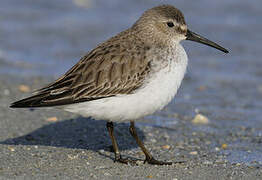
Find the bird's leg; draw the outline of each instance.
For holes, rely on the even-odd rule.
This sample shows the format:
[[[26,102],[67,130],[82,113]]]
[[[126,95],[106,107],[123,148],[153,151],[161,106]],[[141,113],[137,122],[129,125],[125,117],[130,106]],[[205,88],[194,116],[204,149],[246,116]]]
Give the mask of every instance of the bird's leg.
[[[139,146],[142,150],[146,157],[146,158],[144,162],[148,162],[149,164],[162,165],[170,165],[173,163],[171,162],[164,162],[156,160],[155,160],[148,150],[146,149],[143,143],[139,138],[136,131],[135,126],[135,125],[134,121],[130,121],[130,129],[129,127],[130,133],[136,141]]]
[[[106,125],[110,136],[112,142],[113,148],[115,155],[115,162],[119,162],[123,163],[128,164],[128,159],[123,159],[121,156],[116,140],[114,134],[114,126],[113,122],[109,121],[108,121]]]

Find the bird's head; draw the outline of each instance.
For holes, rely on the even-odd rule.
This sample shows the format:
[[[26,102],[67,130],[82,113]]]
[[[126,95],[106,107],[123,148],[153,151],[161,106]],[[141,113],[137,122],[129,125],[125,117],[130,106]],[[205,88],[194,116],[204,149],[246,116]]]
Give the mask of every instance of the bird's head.
[[[151,41],[152,43],[159,42],[163,44],[168,44],[168,42],[175,42],[179,43],[182,40],[189,40],[204,44],[220,50],[228,54],[228,50],[213,42],[189,30],[185,21],[184,16],[181,11],[173,6],[169,5],[162,5],[150,9],[145,12],[134,25],[133,27],[137,29],[140,33],[144,33],[146,38],[148,38],[147,41]]]

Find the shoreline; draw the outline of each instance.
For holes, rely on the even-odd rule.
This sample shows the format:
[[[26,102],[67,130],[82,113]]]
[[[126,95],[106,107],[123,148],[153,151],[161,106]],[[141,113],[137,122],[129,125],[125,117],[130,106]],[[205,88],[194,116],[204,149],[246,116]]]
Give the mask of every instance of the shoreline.
[[[55,109],[46,108],[33,110],[25,109],[12,109],[8,108],[9,103],[20,98],[31,94],[21,92],[18,87],[22,84],[34,89],[50,82],[51,78],[39,77],[29,77],[17,78],[14,76],[7,75],[0,78],[1,88],[1,94],[0,149],[0,178],[53,179],[75,178],[80,179],[113,179],[117,178],[126,179],[208,179],[216,177],[220,179],[249,179],[247,178],[257,179],[261,178],[262,170],[260,166],[250,166],[243,163],[230,163],[227,159],[227,154],[220,148],[219,152],[214,150],[223,137],[218,137],[209,133],[198,131],[193,131],[193,126],[190,121],[180,118],[177,124],[171,128],[154,126],[153,121],[144,120],[148,124],[138,123],[137,128],[139,134],[156,159],[183,163],[176,163],[170,166],[156,166],[143,164],[143,155],[130,136],[128,130],[128,123],[118,123],[116,127],[116,134],[122,155],[140,159],[141,163],[137,166],[125,165],[113,162],[114,155],[110,150],[111,143],[106,130],[105,121],[99,121],[86,118]],[[229,142],[232,137],[225,136]],[[47,120],[56,116],[55,120]],[[246,138],[252,138],[252,136],[246,136]]]

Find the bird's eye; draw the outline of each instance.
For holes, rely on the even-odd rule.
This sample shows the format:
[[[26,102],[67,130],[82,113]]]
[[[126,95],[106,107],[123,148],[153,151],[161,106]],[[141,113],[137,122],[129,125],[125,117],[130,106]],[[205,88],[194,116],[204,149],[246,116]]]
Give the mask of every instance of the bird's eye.
[[[168,27],[174,27],[174,23],[172,22],[167,22]]]

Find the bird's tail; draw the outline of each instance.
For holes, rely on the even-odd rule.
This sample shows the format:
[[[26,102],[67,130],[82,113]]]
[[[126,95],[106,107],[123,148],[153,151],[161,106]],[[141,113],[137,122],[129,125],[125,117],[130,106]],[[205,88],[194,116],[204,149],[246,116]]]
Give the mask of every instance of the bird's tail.
[[[46,99],[47,94],[39,94],[32,96],[15,102],[10,105],[10,108],[22,108],[39,107],[44,107],[44,105],[43,100]]]

